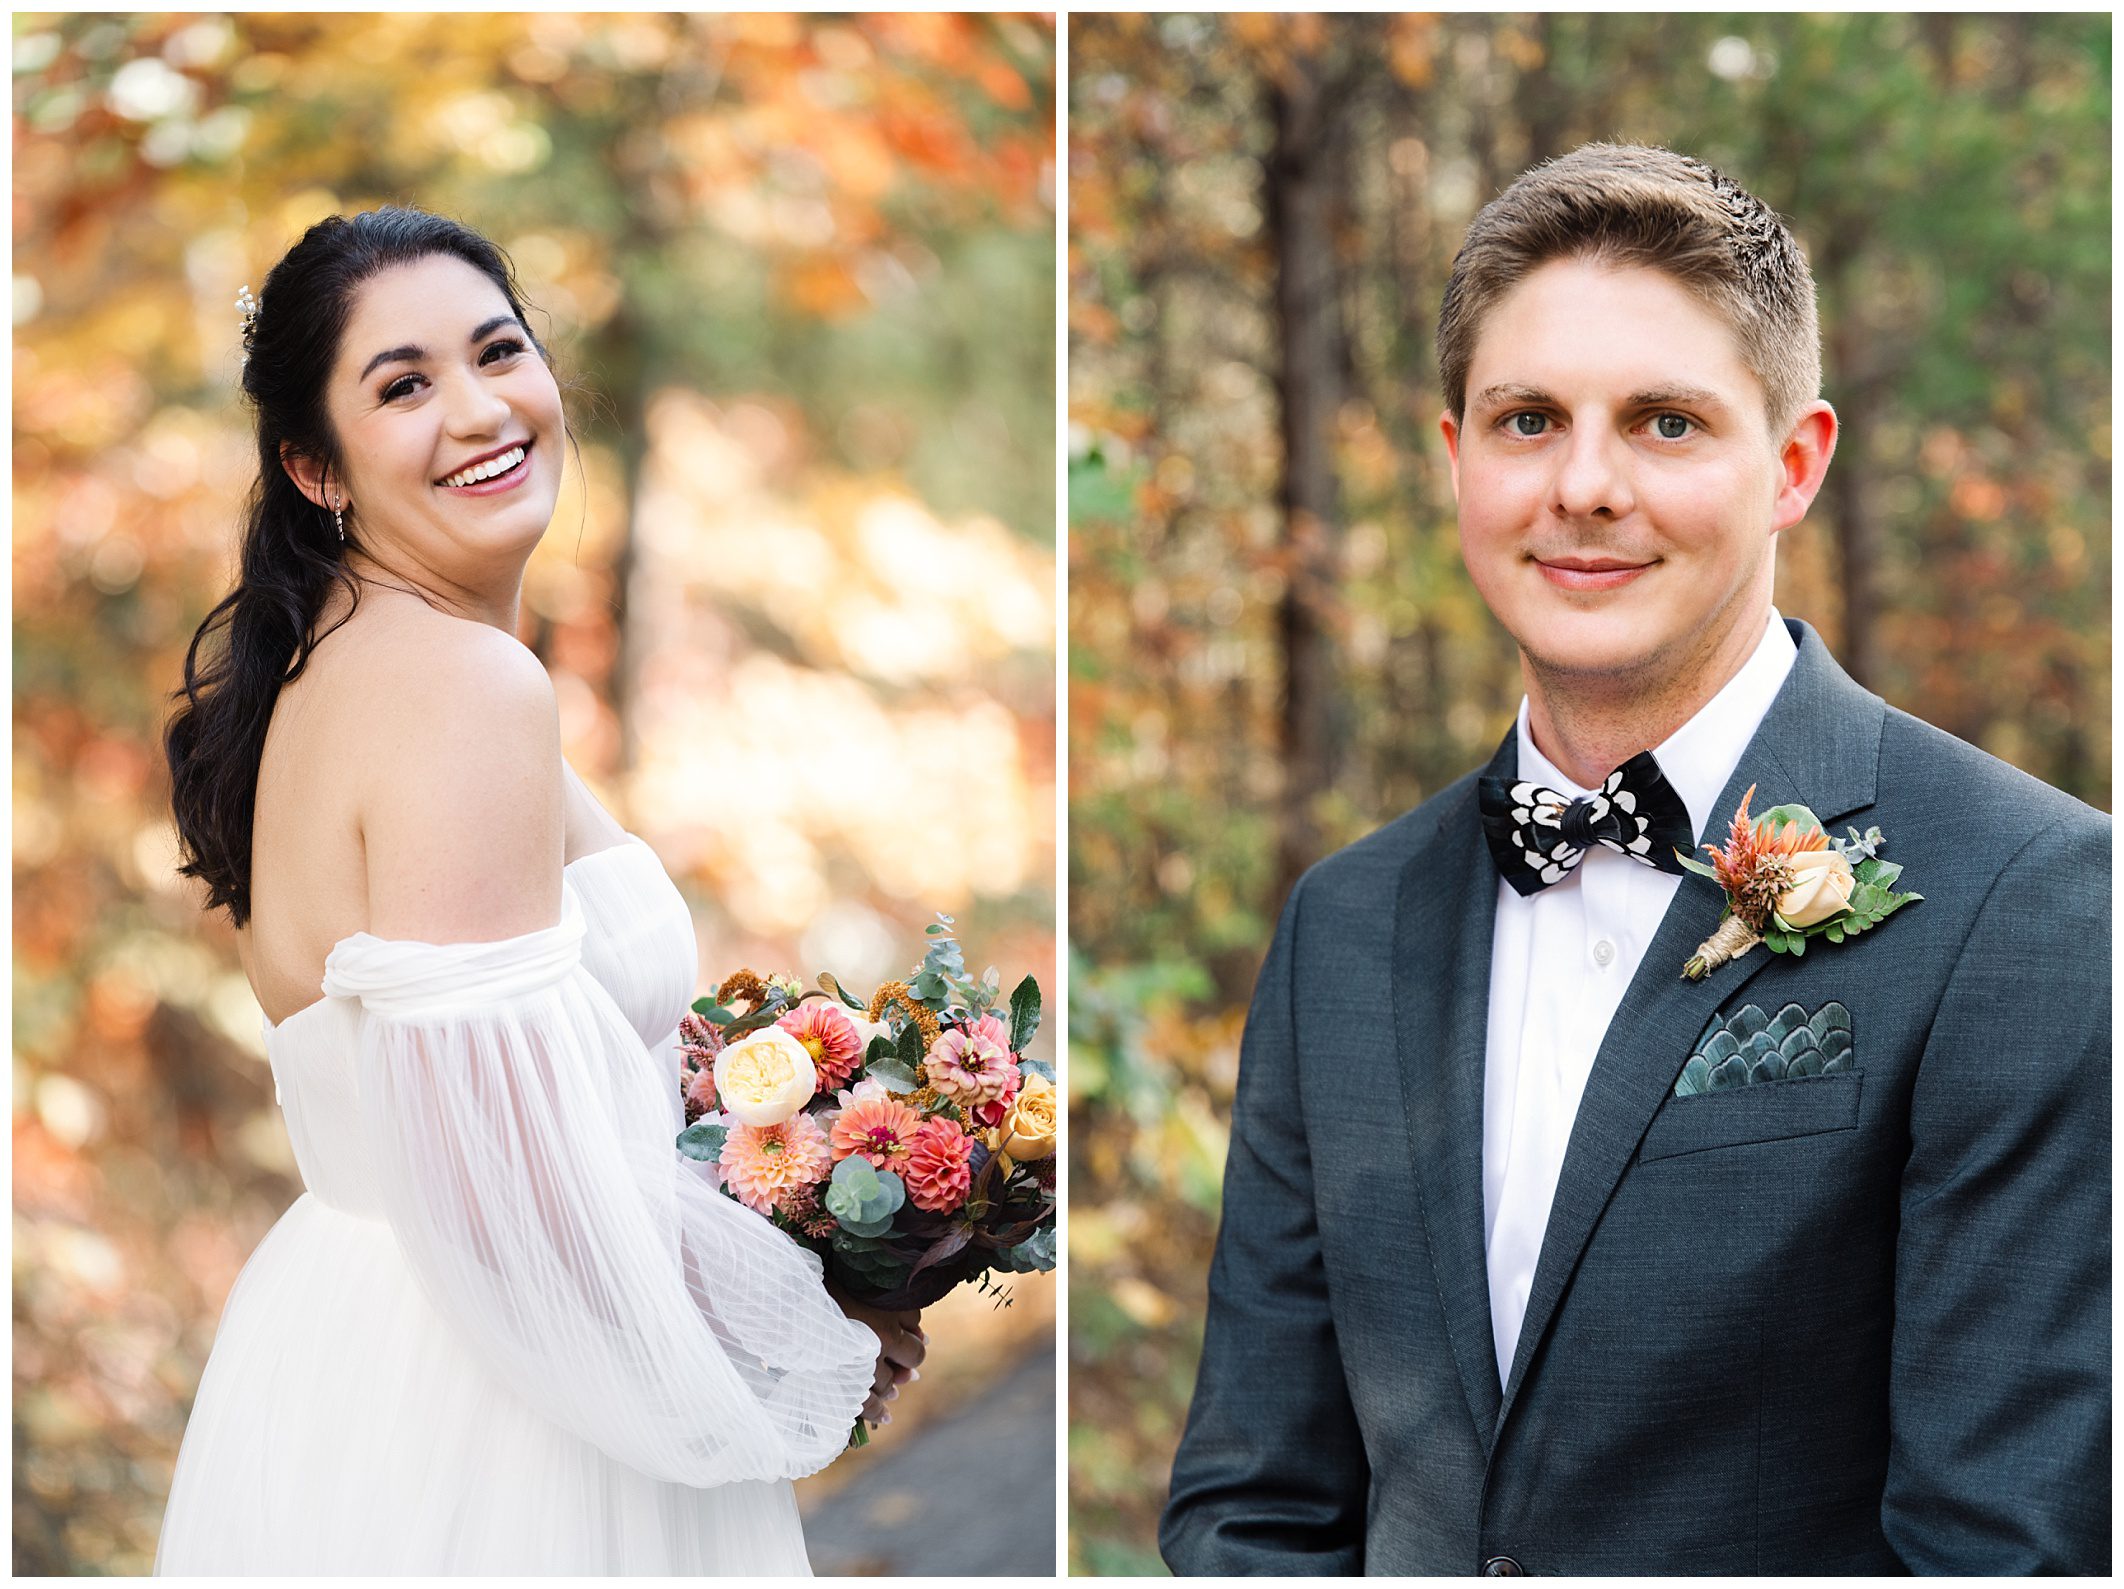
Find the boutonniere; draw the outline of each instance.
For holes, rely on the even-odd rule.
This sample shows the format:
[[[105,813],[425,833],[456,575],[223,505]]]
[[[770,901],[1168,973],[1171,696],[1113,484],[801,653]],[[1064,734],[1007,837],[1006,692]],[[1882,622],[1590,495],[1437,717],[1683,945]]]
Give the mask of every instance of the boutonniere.
[[[1762,944],[1773,952],[1804,955],[1809,938],[1822,937],[1835,944],[1875,926],[1900,907],[1923,898],[1918,893],[1893,891],[1903,868],[1880,857],[1884,837],[1876,826],[1862,835],[1851,827],[1849,841],[1830,838],[1809,808],[1795,804],[1780,805],[1751,820],[1748,808],[1756,789],[1752,784],[1740,803],[1725,846],[1703,845],[1712,858],[1710,865],[1675,851],[1682,866],[1717,883],[1727,897],[1720,924],[1683,968],[1683,976],[1692,980]]]

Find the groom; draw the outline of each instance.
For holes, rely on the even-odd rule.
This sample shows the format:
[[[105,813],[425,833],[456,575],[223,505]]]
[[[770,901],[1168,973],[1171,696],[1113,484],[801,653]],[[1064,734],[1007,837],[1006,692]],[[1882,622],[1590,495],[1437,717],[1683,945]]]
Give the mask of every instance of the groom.
[[[1161,1535],[1177,1573],[2106,1573],[2110,1566],[2110,822],[2093,810],[1885,704],[1844,675],[1812,629],[1772,608],[1775,539],[1804,516],[1832,459],[1837,419],[1820,399],[1814,289],[1804,257],[1776,215],[1720,173],[1664,150],[1594,145],[1527,173],[1476,218],[1448,282],[1438,340],[1463,552],[1472,580],[1521,649],[1526,700],[1491,765],[1309,871],[1290,896],[1255,991],[1243,1052],[1202,1366]],[[1802,956],[1759,945],[1692,981],[1682,969],[1720,924],[1726,894],[1672,856],[1720,842],[1750,789],[1753,814],[1802,805],[1848,847],[1772,876],[1760,901],[1805,935]],[[1860,933],[1833,925],[1870,831],[1913,901]]]

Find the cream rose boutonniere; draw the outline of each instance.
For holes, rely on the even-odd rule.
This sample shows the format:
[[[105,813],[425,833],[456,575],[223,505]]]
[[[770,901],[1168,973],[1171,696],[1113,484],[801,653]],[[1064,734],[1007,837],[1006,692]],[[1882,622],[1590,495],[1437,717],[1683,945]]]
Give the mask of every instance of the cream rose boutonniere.
[[[1893,890],[1903,868],[1879,857],[1885,840],[1877,826],[1862,835],[1853,827],[1848,841],[1829,838],[1812,812],[1800,804],[1780,805],[1751,820],[1748,809],[1756,789],[1752,785],[1739,804],[1725,847],[1703,845],[1712,858],[1709,864],[1675,852],[1683,867],[1717,883],[1726,894],[1726,908],[1719,925],[1682,970],[1692,980],[1762,944],[1773,952],[1805,955],[1807,939],[1818,936],[1837,944],[1874,926],[1903,905],[1923,899],[1921,894]]]

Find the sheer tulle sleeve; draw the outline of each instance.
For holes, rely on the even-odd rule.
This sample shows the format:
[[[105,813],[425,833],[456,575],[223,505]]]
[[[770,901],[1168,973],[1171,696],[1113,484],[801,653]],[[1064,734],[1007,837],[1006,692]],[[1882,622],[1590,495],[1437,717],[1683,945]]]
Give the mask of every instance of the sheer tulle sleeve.
[[[819,1261],[760,1217],[706,1186],[673,1149],[668,1077],[581,960],[582,908],[567,889],[558,926],[495,943],[433,945],[356,936],[338,945],[327,962],[324,992],[361,1000],[360,1100],[389,1221],[425,1293],[499,1379],[553,1420],[627,1465],[660,1479],[696,1486],[806,1475],[838,1455],[871,1384],[878,1344],[869,1329],[846,1318],[823,1290]]]

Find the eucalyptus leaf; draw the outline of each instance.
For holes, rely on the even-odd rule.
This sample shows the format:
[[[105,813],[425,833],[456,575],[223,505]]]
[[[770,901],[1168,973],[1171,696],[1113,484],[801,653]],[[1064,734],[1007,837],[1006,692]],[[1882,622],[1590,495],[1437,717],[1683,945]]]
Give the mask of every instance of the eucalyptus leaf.
[[[1903,869],[1901,864],[1878,859],[1860,860],[1854,867],[1853,876],[1859,885],[1877,885],[1885,889],[1891,886],[1899,877]]]
[[[996,1267],[1007,1272],[1048,1272],[1056,1266],[1056,1232],[1051,1224],[1036,1231],[1025,1240],[997,1255]]]
[[[680,1152],[693,1159],[711,1163],[717,1162],[728,1135],[728,1127],[702,1119],[679,1133],[676,1144]]]
[[[1771,823],[1773,832],[1790,825],[1798,825],[1806,832],[1823,833],[1822,824],[1809,808],[1801,804],[1791,803],[1773,807],[1757,815],[1754,820],[1759,824],[1766,822]]]
[[[907,1094],[918,1090],[921,1082],[896,1056],[873,1061],[867,1068],[866,1075],[870,1078],[876,1080],[890,1092],[897,1094]]]
[[[724,1026],[736,1018],[734,1012],[718,1004],[712,996],[704,996],[692,1002],[691,1008],[694,1013],[716,1026]]]

